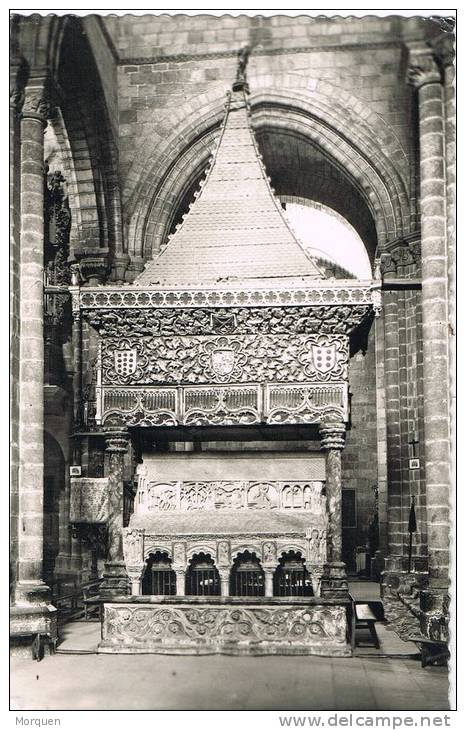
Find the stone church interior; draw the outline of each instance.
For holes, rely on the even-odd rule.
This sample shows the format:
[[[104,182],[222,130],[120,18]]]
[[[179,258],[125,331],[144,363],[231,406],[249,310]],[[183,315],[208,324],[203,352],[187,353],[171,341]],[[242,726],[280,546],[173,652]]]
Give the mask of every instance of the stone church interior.
[[[89,613],[101,623],[100,653],[281,654],[351,657],[354,650],[355,610],[352,581],[376,584],[383,618],[403,640],[415,638],[434,662],[448,655],[451,512],[455,413],[455,155],[454,28],[447,18],[133,15],[32,15],[12,16],[10,72],[10,366],[11,381],[10,566],[10,643],[13,654],[55,651],[66,616]]]

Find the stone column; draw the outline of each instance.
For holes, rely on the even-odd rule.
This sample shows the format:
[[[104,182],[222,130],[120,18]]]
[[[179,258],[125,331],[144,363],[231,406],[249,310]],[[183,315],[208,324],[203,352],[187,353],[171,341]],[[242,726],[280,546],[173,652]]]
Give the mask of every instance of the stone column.
[[[273,597],[273,577],[275,572],[273,568],[264,568],[265,580],[265,597]]]
[[[230,569],[225,569],[219,568],[219,573],[221,585],[221,596],[225,597],[229,596],[229,589]]]
[[[18,563],[18,582],[16,588],[16,603],[48,603],[49,590],[42,580],[43,561],[43,499],[44,463],[43,459],[44,399],[43,266],[44,233],[43,229],[44,185],[44,130],[48,114],[48,108],[45,96],[44,80],[37,80],[37,85],[32,81],[26,89],[21,121],[21,221],[20,239],[21,245],[20,280],[21,297],[20,306],[20,364],[19,393],[20,437]]]
[[[338,596],[347,592],[346,569],[345,565],[342,561],[342,505],[341,452],[344,447],[346,428],[343,421],[322,421],[319,427],[322,447],[326,452],[326,496],[328,523],[327,532],[327,563],[321,585],[321,594],[330,594]]]
[[[450,453],[449,400],[448,271],[446,228],[445,137],[444,128],[444,93],[439,69],[430,49],[420,43],[411,45],[408,81],[418,90],[420,161],[420,194],[422,273],[423,351],[425,433],[425,459],[429,580],[431,586],[447,587],[449,579],[449,529]]]
[[[73,319],[72,328],[72,336],[73,364],[74,368],[73,373],[73,408],[74,428],[78,430],[82,422],[82,338],[81,313],[79,309],[74,309],[72,315]]]
[[[128,446],[129,436],[126,431],[115,431],[105,433],[106,447],[106,476],[108,476],[108,487],[109,515],[107,523],[108,534],[107,541],[107,563],[105,564],[104,581],[102,585],[101,594],[109,597],[128,593],[128,579],[123,552],[123,495],[124,485],[123,481],[124,459]]]
[[[31,75],[25,94],[20,125],[20,200],[21,214],[20,237],[20,283],[19,382],[18,387],[19,413],[18,534],[18,556],[14,603],[10,612],[10,625],[12,634],[34,630],[56,638],[56,611],[50,604],[50,589],[43,581],[43,513],[44,491],[44,372],[43,285],[44,222],[43,218],[44,196],[44,128],[49,114],[45,91],[45,78]],[[12,652],[21,651],[12,638]]]
[[[176,596],[185,596],[186,592],[186,569],[175,569],[176,579]]]

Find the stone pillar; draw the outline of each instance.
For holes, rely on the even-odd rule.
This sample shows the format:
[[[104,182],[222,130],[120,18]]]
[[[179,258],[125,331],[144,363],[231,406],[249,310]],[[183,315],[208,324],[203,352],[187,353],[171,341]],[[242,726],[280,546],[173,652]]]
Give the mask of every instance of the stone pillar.
[[[221,595],[225,597],[229,596],[229,589],[230,569],[225,569],[219,568],[219,573],[221,585]]]
[[[18,582],[16,588],[16,603],[47,603],[49,590],[42,580],[43,538],[43,493],[44,470],[43,455],[44,403],[43,266],[44,233],[43,229],[44,185],[44,128],[46,124],[48,111],[43,80],[38,80],[36,87],[33,82],[27,87],[21,122],[21,253],[20,276],[21,299],[20,308],[21,331],[20,336],[20,373],[19,384],[20,406],[20,440],[18,560]]]
[[[274,569],[270,568],[264,568],[265,580],[265,597],[273,597],[273,585]]]
[[[186,596],[186,569],[175,569],[176,579],[176,596]]]
[[[431,586],[448,587],[449,554],[450,429],[449,410],[448,262],[446,234],[446,206],[444,96],[440,72],[431,50],[420,43],[411,45],[408,81],[418,90],[420,150],[420,194],[422,273],[423,355],[425,434],[425,459],[429,580]]]
[[[131,595],[134,596],[138,596],[142,594],[141,576],[140,574],[136,575],[130,574],[131,588]]]
[[[328,521],[327,544],[327,558],[329,563],[341,561],[342,547],[342,532],[341,493],[342,489],[341,470],[341,452],[344,447],[346,428],[344,422],[322,422],[319,427],[322,447],[326,452],[326,494]]]
[[[105,565],[104,578],[101,590],[101,595],[109,597],[128,593],[128,579],[123,552],[123,495],[124,485],[123,481],[124,459],[128,446],[129,436],[126,431],[115,431],[105,433],[106,445],[106,475],[108,479],[109,516],[107,524],[107,561]]]
[[[20,58],[14,63],[14,58],[10,58],[10,79],[11,83],[10,102],[10,187],[9,191],[10,207],[10,219],[9,223],[10,235],[10,574],[10,598],[14,601],[14,586],[17,576],[17,558],[19,503],[18,481],[19,475],[19,401],[20,335],[20,155],[19,114],[23,96],[19,88],[20,78]]]
[[[48,115],[44,78],[38,78],[32,74],[26,90],[20,125],[21,144],[20,187],[21,222],[20,231],[20,332],[19,351],[20,357],[19,380],[19,463],[18,486],[19,497],[17,578],[14,601],[10,614],[11,634],[33,629],[56,638],[56,610],[50,606],[50,590],[43,580],[43,513],[44,491],[44,372],[43,285],[44,222],[43,218],[44,196],[44,141],[43,134]]]
[[[73,319],[72,328],[73,370],[73,408],[74,428],[78,430],[82,422],[82,338],[81,313],[79,309],[74,309],[72,315]],[[80,440],[77,440],[77,447]]]
[[[321,584],[321,594],[338,596],[347,592],[346,569],[345,565],[342,561],[342,505],[341,452],[344,447],[346,428],[343,421],[322,421],[319,427],[322,447],[326,452],[326,496],[328,521],[327,534],[327,562]]]

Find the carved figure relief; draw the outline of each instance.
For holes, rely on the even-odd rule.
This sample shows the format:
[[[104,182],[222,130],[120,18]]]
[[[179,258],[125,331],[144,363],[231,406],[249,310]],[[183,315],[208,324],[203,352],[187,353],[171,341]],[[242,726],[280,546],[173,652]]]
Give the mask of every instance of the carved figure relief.
[[[176,542],[173,546],[173,565],[179,567],[177,566],[185,567],[186,563],[186,548],[184,543]]]
[[[129,528],[123,528],[123,549],[125,562],[127,566],[133,566],[135,567],[143,563],[143,534],[137,530]]]
[[[315,563],[320,564],[324,563],[327,559],[327,533],[325,529],[311,528],[308,533],[309,549],[308,562],[311,564]]]
[[[219,541],[217,548],[217,557],[218,565],[223,566],[230,566],[230,547],[228,541]]]
[[[315,518],[322,519],[325,515],[326,509],[325,498],[322,493],[323,481],[303,482],[289,484],[285,482],[214,481],[197,482],[146,482],[144,477],[140,477],[136,498],[137,512],[161,512],[177,510],[187,511],[200,510],[273,510],[277,509],[306,511]]]
[[[325,507],[325,500],[322,494],[323,482],[313,482],[315,483],[284,485],[282,492],[282,504],[285,509],[302,509],[309,510],[314,513],[322,511]]]
[[[278,494],[276,489],[271,483],[256,483],[248,489],[247,496],[247,503],[249,508],[258,509],[270,509],[278,506]]]
[[[275,543],[271,542],[265,542],[263,545],[263,563],[277,563],[277,551]]]
[[[148,488],[148,499],[149,509],[159,511],[168,511],[176,509],[177,505],[177,498],[176,485],[159,484]]]

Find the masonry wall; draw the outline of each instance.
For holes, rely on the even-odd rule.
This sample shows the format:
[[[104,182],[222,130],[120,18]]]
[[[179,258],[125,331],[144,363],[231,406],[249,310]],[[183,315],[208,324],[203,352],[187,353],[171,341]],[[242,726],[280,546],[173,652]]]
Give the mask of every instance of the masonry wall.
[[[253,90],[255,78],[264,74],[277,75],[286,71],[316,82],[322,88],[327,84],[335,86],[360,103],[354,111],[372,113],[382,146],[386,133],[385,122],[390,125],[400,141],[404,152],[396,162],[401,174],[409,180],[408,164],[411,157],[409,125],[411,91],[400,77],[403,67],[400,18],[342,19],[338,22],[327,19],[300,17],[251,18],[223,16],[219,18],[200,16],[192,18],[182,17],[126,16],[118,19],[106,19],[105,23],[122,62],[118,69],[118,89],[120,144],[120,162],[124,188],[136,153],[140,156],[150,149],[152,133],[162,134],[170,131],[170,114],[188,101],[195,111],[200,95],[208,92],[220,96],[230,88],[235,75],[237,50],[248,44],[255,46],[248,67],[248,79]]]
[[[369,334],[366,351],[360,350],[351,358],[349,369],[349,385],[351,401],[351,421],[342,455],[342,489],[354,489],[356,498],[356,529],[344,528],[344,556],[351,568],[356,546],[365,547],[369,536],[369,528],[375,512],[375,489],[378,485],[377,450],[377,428],[375,366],[375,341],[373,325]]]

